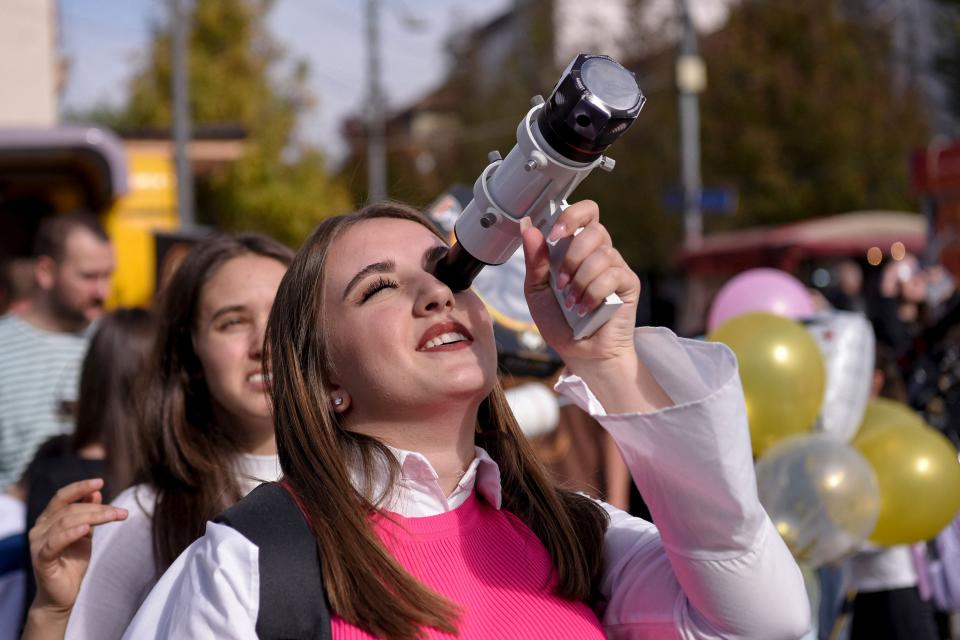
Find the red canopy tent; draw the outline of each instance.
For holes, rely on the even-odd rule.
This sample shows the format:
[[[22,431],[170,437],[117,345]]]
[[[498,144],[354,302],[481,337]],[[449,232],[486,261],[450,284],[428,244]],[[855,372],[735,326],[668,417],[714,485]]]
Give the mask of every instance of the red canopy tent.
[[[908,252],[919,254],[925,250],[927,238],[927,223],[920,214],[886,211],[862,211],[809,220],[768,228],[756,228],[715,234],[705,237],[699,248],[683,250],[678,261],[688,275],[709,276],[731,275],[747,269],[759,267],[772,267],[795,273],[804,260],[814,258],[829,258],[863,257],[871,247],[878,247],[886,256],[895,242],[902,242]]]

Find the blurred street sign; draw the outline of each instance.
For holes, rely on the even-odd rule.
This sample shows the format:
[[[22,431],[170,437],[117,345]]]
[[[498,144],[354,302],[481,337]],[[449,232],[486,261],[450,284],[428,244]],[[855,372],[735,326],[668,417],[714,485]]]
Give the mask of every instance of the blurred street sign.
[[[704,213],[725,214],[730,214],[736,211],[738,204],[738,195],[735,188],[703,188],[700,193],[700,208]],[[663,201],[665,207],[671,210],[684,211],[684,201],[682,189],[676,188],[670,188],[665,193]]]

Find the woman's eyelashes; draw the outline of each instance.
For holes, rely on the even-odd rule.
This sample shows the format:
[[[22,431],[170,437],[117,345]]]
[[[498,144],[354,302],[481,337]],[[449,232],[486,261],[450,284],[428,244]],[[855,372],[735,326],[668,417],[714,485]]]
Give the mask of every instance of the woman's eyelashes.
[[[377,280],[372,282],[364,291],[361,298],[361,304],[362,304],[381,291],[388,288],[397,288],[398,284],[396,281],[390,280],[380,276]]]
[[[233,328],[245,323],[246,319],[241,317],[231,317],[220,321],[216,326],[218,331],[225,331]]]

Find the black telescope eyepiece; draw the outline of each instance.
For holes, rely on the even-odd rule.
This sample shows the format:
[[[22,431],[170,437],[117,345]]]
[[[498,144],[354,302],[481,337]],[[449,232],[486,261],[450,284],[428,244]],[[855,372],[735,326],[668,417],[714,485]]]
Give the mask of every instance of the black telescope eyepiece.
[[[479,272],[487,265],[473,256],[458,242],[453,244],[447,255],[440,259],[436,265],[435,276],[453,291],[458,292],[468,289]]]
[[[538,116],[538,127],[546,142],[561,155],[577,162],[591,162],[597,158],[632,125],[638,116],[645,101],[634,74],[606,55],[579,54],[564,72]]]

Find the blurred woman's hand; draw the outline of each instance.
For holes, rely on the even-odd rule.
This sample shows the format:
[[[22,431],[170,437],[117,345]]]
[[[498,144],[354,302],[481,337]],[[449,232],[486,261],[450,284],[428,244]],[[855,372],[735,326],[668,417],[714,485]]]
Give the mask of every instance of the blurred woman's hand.
[[[74,604],[90,560],[92,531],[95,526],[109,522],[123,520],[127,517],[127,510],[102,504],[102,478],[75,482],[60,489],[41,514],[29,534],[30,552],[37,585],[36,597],[30,608],[27,625],[23,638],[39,638],[62,637],[61,627],[65,631],[67,619]]]

